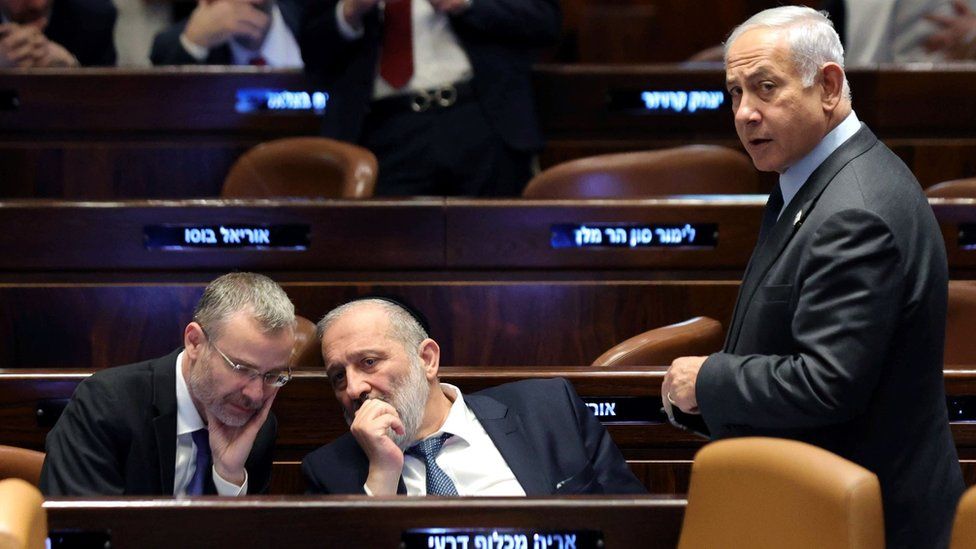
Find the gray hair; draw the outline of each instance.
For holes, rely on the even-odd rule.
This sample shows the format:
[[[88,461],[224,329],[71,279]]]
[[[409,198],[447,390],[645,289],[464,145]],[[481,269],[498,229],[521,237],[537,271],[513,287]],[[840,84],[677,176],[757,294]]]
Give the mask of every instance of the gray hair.
[[[758,28],[762,28],[785,31],[794,65],[805,87],[813,85],[820,69],[825,63],[832,62],[844,68],[844,51],[838,35],[826,13],[804,6],[783,6],[765,10],[754,15],[734,29],[724,44],[724,60],[727,64],[730,46],[745,32]],[[848,82],[845,75],[842,92],[844,99],[850,100],[851,94]]]
[[[412,314],[399,305],[385,299],[377,298],[369,298],[350,301],[335,308],[326,314],[317,324],[317,337],[320,343],[324,334],[331,326],[350,310],[362,306],[373,306],[378,307],[386,313],[390,326],[389,334],[391,338],[401,343],[411,356],[417,353],[422,342],[429,337],[428,333]]]
[[[206,288],[194,311],[193,320],[205,328],[209,337],[215,339],[219,338],[226,320],[231,316],[241,311],[248,311],[266,333],[280,330],[287,327],[294,327],[295,323],[294,305],[280,286],[268,277],[259,274],[243,272],[225,274],[212,281]]]

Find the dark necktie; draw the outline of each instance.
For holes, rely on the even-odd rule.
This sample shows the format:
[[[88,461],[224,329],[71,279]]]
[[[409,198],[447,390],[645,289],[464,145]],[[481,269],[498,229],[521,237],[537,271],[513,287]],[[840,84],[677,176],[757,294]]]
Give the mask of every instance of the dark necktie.
[[[211,465],[211,455],[209,441],[209,433],[207,428],[202,428],[192,432],[191,436],[196,447],[196,466],[195,471],[186,490],[186,495],[203,495],[205,492],[206,476],[210,473]]]
[[[453,436],[447,432],[438,437],[431,437],[421,441],[408,449],[407,453],[419,459],[425,463],[426,473],[426,489],[427,495],[458,495],[455,484],[437,464],[435,460],[447,438]]]
[[[769,232],[775,224],[782,209],[784,201],[780,185],[776,183],[770,194],[767,202],[765,208],[757,242],[757,246],[762,244]]]
[[[414,73],[412,30],[411,0],[387,0],[384,11],[383,34],[380,62],[380,75],[391,87],[399,89],[406,85]]]

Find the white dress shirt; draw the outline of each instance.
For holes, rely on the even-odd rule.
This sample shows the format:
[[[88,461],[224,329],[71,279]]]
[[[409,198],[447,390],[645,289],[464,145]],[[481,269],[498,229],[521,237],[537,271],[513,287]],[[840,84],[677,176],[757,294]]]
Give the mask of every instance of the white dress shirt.
[[[435,460],[437,464],[454,483],[459,496],[524,496],[525,492],[511,470],[474,414],[466,405],[462,394],[456,386],[441,382],[441,387],[453,403],[442,428],[426,438],[438,437],[445,433],[453,434],[445,442]],[[402,476],[408,496],[426,496],[426,467],[423,461],[411,455],[405,455]],[[364,486],[366,493],[371,495],[370,491]]]
[[[836,127],[827,134],[813,150],[780,175],[779,180],[780,189],[783,196],[783,205],[780,212],[784,211],[790,202],[816,168],[820,166],[824,160],[860,129],[860,122],[853,111]]]
[[[177,436],[174,483],[174,489],[173,494],[177,496],[185,495],[188,486],[196,470],[196,446],[192,438],[192,433],[197,430],[206,427],[192,401],[181,367],[184,352],[180,352],[176,360]],[[248,483],[246,470],[243,485],[238,486],[225,480],[212,467],[212,477],[218,494],[222,496],[246,495]]]
[[[396,89],[387,84],[379,74],[378,66],[373,92],[373,100],[412,91],[431,89],[461,81],[469,80],[473,73],[470,61],[451,27],[449,16],[445,14],[436,12],[427,0],[413,0],[411,5],[413,29],[414,72],[412,77],[402,89]],[[336,6],[336,16],[340,33],[348,40],[354,40],[363,36],[364,29],[351,27],[342,15],[344,2],[340,0]],[[382,12],[384,5],[382,1],[377,8]]]
[[[231,52],[234,65],[249,65],[254,57],[263,57],[267,66],[277,68],[303,68],[303,62],[297,40],[285,22],[278,5],[272,2],[270,13],[271,21],[268,32],[260,49],[256,51],[246,48],[233,39],[228,42]],[[194,43],[187,38],[185,32],[179,38],[182,46],[195,60],[204,62],[209,54],[209,49]]]

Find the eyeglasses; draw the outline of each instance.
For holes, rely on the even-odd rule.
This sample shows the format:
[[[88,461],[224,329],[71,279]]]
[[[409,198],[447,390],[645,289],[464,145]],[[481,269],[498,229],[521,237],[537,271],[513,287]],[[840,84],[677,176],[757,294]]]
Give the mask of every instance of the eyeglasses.
[[[232,360],[215,345],[205,329],[200,328],[207,339],[210,345],[223,359],[228,366],[233,372],[241,377],[246,377],[248,381],[261,377],[264,384],[270,387],[281,387],[288,383],[292,377],[292,373],[290,368],[282,370],[274,370],[264,373],[252,367],[236,363]]]

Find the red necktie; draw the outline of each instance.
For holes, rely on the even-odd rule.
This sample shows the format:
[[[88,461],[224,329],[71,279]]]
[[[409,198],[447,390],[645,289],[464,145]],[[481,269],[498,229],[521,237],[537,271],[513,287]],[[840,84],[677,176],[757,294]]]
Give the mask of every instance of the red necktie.
[[[380,61],[380,74],[383,79],[394,88],[402,88],[411,78],[414,70],[413,59],[411,0],[388,0],[385,5],[384,18],[384,31]]]
[[[262,55],[258,54],[250,59],[249,64],[253,66],[265,66],[268,64],[266,59]]]

